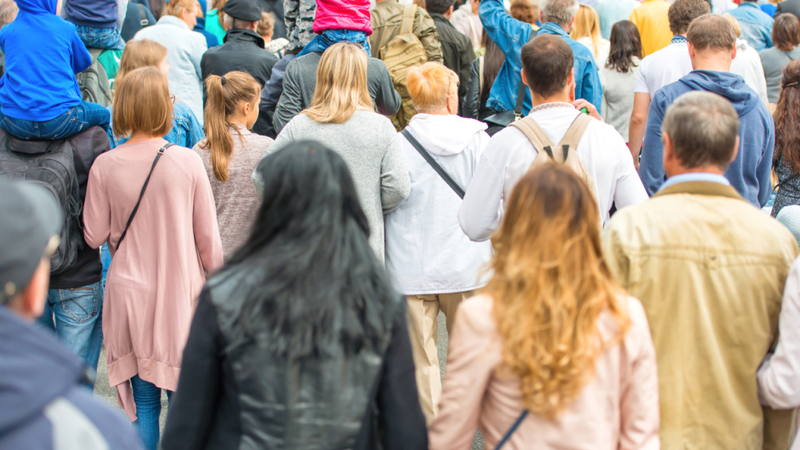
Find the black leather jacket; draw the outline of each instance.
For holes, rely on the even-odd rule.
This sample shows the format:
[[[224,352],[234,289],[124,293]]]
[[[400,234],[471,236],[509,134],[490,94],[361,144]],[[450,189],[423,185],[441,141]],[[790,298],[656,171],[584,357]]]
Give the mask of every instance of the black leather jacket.
[[[489,90],[488,88],[485,95],[481,95],[480,82],[481,73],[480,72],[480,63],[483,59],[483,56],[474,60],[470,68],[470,76],[465,99],[464,97],[462,111],[464,117],[482,120],[496,112],[493,109],[486,106]]]

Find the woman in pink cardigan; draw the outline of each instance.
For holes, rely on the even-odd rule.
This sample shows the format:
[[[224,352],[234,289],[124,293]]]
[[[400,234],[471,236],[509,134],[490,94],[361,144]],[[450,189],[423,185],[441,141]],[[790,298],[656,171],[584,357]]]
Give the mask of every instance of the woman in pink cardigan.
[[[493,240],[497,250],[492,263],[493,277],[481,294],[462,303],[457,313],[449,349],[442,398],[437,416],[429,429],[429,449],[470,449],[476,426],[482,431],[487,449],[505,449],[612,450],[659,449],[659,400],[655,353],[644,310],[639,301],[624,294],[611,275],[602,257],[598,207],[585,183],[568,167],[548,163],[536,167],[521,179],[512,192],[503,225]]]
[[[103,327],[110,385],[117,387],[119,402],[131,419],[136,421],[146,449],[155,450],[158,442],[161,389],[176,391],[183,349],[187,339],[197,297],[208,274],[222,264],[222,249],[211,188],[201,158],[191,150],[169,144],[162,138],[172,126],[172,108],[167,80],[155,67],[132,70],[117,86],[113,111],[113,128],[116,135],[131,135],[126,143],[98,157],[90,170],[84,211],[85,239],[93,249],[107,242],[113,258],[107,277],[103,315]]]

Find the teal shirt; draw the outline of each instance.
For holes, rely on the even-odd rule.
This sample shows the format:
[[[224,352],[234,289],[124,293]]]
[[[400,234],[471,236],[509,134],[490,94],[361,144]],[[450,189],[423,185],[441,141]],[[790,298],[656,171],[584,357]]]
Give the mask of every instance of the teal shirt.
[[[211,33],[216,36],[221,46],[224,41],[225,35],[226,37],[226,32],[222,26],[219,21],[218,10],[215,9],[208,12],[205,23],[205,30]]]

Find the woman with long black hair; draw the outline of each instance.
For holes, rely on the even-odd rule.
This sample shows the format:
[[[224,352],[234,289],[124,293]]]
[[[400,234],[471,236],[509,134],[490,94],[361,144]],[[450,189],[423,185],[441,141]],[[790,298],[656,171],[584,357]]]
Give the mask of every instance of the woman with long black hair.
[[[289,449],[375,449],[380,439],[384,449],[427,449],[425,421],[418,400],[411,349],[405,320],[406,303],[392,291],[383,269],[368,242],[369,226],[345,161],[338,154],[310,141],[293,143],[262,160],[256,169],[264,183],[265,197],[248,240],[212,278],[201,293],[183,361],[183,374],[170,409],[162,449],[195,449],[282,448]]]

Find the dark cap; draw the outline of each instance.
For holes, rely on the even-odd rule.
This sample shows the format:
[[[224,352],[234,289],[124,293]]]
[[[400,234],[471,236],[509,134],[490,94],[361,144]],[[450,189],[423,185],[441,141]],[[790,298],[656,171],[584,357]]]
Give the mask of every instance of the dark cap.
[[[0,304],[4,304],[25,288],[32,277],[42,258],[50,256],[59,244],[58,236],[63,224],[62,212],[57,200],[51,192],[44,188],[29,182],[0,179]]]
[[[222,9],[224,13],[236,19],[253,22],[261,20],[261,9],[254,0],[228,0]]]

